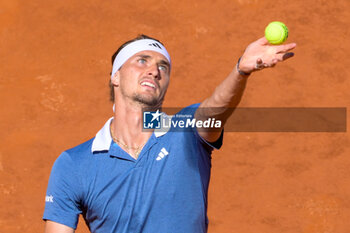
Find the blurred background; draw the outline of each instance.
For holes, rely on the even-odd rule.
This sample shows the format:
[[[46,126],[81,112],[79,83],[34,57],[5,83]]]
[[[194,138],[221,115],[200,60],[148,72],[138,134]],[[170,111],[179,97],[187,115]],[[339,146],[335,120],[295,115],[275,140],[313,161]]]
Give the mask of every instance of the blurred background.
[[[251,75],[240,107],[350,107],[349,53],[350,1],[300,0],[219,0],[215,1],[177,0],[113,0],[109,1],[83,0],[68,1],[38,0],[27,1],[13,0],[0,0],[0,205],[0,232],[12,233],[21,232],[35,233],[43,231],[44,223],[41,219],[43,213],[46,188],[52,165],[61,152],[93,137],[112,113],[108,84],[111,67],[111,56],[122,43],[142,33],[157,38],[163,42],[172,56],[173,66],[171,80],[164,107],[182,107],[201,101],[210,95],[214,89],[230,72],[248,44],[264,35],[264,29],[270,21],[280,20],[286,24],[290,33],[287,42],[296,42],[295,57],[273,68]],[[211,181],[209,195],[209,233],[251,232],[268,233],[348,233],[350,229],[350,182],[349,133],[242,133],[226,132],[222,149],[213,153]],[[79,219],[78,233],[88,232],[83,219]]]

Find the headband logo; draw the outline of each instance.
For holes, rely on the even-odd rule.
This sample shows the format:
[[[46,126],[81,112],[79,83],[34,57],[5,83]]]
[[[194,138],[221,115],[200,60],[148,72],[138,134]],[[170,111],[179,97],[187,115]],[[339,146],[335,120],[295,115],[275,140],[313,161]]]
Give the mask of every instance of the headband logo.
[[[148,45],[151,46],[158,47],[156,48],[162,49],[160,45],[157,43],[152,43]]]

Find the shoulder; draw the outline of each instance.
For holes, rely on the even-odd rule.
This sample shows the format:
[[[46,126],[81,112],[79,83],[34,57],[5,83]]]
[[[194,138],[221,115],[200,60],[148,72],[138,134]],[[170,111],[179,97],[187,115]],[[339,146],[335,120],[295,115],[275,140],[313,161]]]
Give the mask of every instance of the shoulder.
[[[58,184],[70,184],[69,187],[72,187],[79,183],[82,176],[82,171],[84,171],[84,167],[86,163],[88,163],[90,157],[91,151],[91,145],[93,139],[91,139],[77,146],[67,150],[61,153],[55,161],[52,168],[50,178],[49,187],[54,187]]]
[[[194,103],[196,104],[192,104],[186,107],[185,107],[178,112],[177,114],[191,114],[193,115],[196,111],[200,105],[200,103]]]
[[[82,158],[85,156],[89,156],[87,155],[91,154],[91,149],[94,138],[92,138],[87,141],[76,146],[65,151],[64,150],[64,154],[68,154],[66,155],[72,158],[73,159],[77,159]]]
[[[87,159],[91,153],[91,148],[92,142],[94,138],[91,139],[74,147],[64,151],[60,155],[56,160],[54,164],[54,168],[56,167],[62,169],[66,169],[70,167],[74,166],[77,164],[81,164],[82,161]]]

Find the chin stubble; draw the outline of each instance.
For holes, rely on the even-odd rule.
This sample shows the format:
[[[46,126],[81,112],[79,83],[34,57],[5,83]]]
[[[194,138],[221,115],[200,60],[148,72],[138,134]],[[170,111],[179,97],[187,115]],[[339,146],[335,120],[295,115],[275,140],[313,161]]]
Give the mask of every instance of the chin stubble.
[[[133,100],[134,101],[140,104],[145,105],[151,107],[157,106],[161,104],[163,102],[163,98],[160,102],[155,98],[148,98],[142,95],[138,94],[134,94],[132,98]]]

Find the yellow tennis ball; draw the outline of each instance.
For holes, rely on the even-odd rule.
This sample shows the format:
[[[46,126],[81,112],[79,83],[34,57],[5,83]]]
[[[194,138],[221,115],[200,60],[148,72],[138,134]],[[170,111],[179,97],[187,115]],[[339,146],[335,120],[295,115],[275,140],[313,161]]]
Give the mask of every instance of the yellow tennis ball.
[[[284,23],[277,21],[276,21],[269,23],[269,24],[265,29],[265,36],[269,43],[274,44],[282,44],[288,37],[288,29]]]

